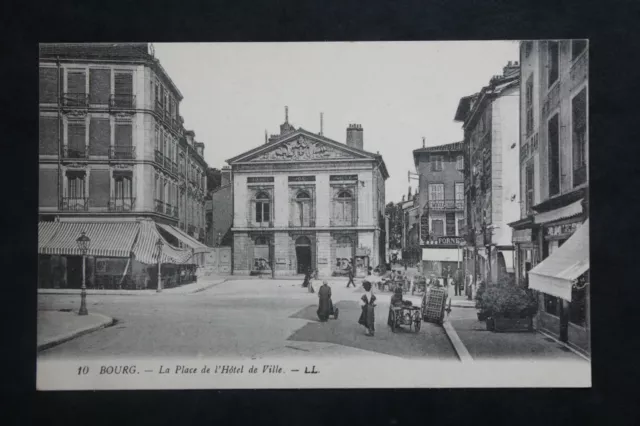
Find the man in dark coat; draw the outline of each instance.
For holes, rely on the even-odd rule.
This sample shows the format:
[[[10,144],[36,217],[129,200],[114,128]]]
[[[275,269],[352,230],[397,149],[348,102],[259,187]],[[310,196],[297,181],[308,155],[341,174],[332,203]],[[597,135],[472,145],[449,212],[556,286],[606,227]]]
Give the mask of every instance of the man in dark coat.
[[[329,317],[333,312],[332,302],[331,297],[331,289],[328,285],[328,282],[325,280],[320,288],[319,287],[318,293],[319,303],[317,313],[319,319],[323,322],[327,321]]]
[[[354,280],[354,274],[352,265],[349,265],[347,269],[348,275],[349,280],[347,284],[347,287],[348,289],[351,284],[355,287],[356,287]]]

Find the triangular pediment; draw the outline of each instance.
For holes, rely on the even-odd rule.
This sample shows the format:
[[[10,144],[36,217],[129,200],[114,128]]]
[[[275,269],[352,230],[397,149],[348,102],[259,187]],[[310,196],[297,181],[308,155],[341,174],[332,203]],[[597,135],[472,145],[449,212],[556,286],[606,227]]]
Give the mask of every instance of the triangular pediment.
[[[374,159],[375,156],[364,151],[349,147],[339,142],[317,135],[313,134],[302,129],[298,129],[290,134],[282,137],[281,140],[264,145],[236,157],[227,161],[232,162],[271,162],[290,161],[294,162],[307,161],[314,161],[344,159]]]

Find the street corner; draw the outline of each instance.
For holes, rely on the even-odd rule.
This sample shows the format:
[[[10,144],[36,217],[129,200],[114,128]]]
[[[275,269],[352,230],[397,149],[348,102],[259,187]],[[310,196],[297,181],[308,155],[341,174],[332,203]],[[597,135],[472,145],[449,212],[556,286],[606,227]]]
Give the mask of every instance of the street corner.
[[[76,312],[66,309],[64,310],[50,310],[38,311],[37,328],[37,350],[42,351],[86,334],[114,324],[115,319],[98,313],[90,313],[86,315],[80,315]]]

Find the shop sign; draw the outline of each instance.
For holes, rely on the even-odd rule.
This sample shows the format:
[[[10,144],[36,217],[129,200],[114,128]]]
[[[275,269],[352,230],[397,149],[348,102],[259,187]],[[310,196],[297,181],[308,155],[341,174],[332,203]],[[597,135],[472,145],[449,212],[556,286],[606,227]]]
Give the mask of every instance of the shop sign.
[[[274,182],[274,177],[248,177],[247,180],[248,183],[270,183]]]
[[[464,242],[464,238],[460,237],[438,237],[436,240],[438,244],[447,245],[462,245]]]
[[[319,264],[328,264],[328,259],[326,258],[319,258],[318,261]]]
[[[313,176],[289,176],[288,179],[289,182],[308,182],[315,181],[317,177]]]
[[[513,232],[512,239],[513,242],[516,243],[532,242],[532,230],[530,229],[525,229],[523,230],[516,230]]]
[[[370,256],[371,250],[370,248],[366,247],[360,247],[356,248],[356,256],[360,256],[361,257],[366,256]]]
[[[569,235],[573,234],[576,230],[580,227],[581,223],[575,222],[573,223],[565,224],[553,226],[550,226],[545,229],[545,236],[549,237],[553,237]]]
[[[287,263],[285,258],[278,258],[277,260],[277,264],[285,264]]]
[[[356,180],[358,179],[358,175],[331,175],[330,177],[330,181],[347,181]]]

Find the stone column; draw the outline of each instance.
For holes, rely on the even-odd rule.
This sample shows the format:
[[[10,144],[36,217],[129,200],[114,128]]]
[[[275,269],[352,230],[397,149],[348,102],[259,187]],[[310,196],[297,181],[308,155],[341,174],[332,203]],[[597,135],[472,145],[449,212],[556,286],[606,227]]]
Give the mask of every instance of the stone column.
[[[317,264],[319,277],[330,277],[332,272],[331,266],[332,262],[331,255],[331,237],[330,232],[316,232],[317,246]]]

